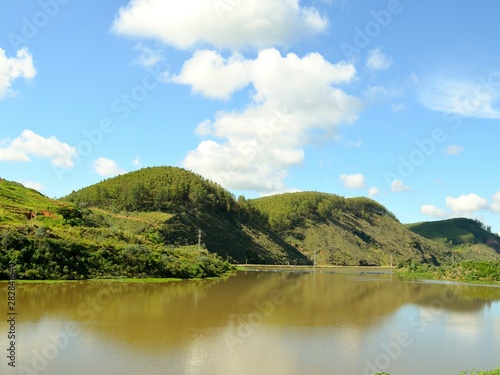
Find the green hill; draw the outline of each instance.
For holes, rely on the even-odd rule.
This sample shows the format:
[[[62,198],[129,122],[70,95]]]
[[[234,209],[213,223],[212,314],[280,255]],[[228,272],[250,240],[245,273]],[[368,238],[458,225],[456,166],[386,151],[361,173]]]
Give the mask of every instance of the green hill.
[[[485,245],[498,246],[497,238],[483,232],[456,226],[437,230],[447,236],[425,238],[402,225],[393,214],[380,204],[368,198],[346,198],[331,194],[312,192],[284,194],[249,200],[235,197],[220,186],[196,174],[180,168],[168,167],[152,167],[121,175],[71,193],[60,200],[54,200],[16,183],[0,180],[0,278],[6,278],[9,264],[15,264],[20,278],[33,279],[75,279],[105,277],[196,277],[217,276],[231,269],[230,263],[288,264],[312,264],[314,260],[321,265],[385,265],[407,263],[441,264],[455,260],[480,259],[500,259],[499,254]],[[449,247],[449,240],[458,245],[460,241],[475,241],[471,247]]]
[[[230,265],[214,254],[196,247],[182,246],[169,247],[154,241],[148,235],[148,231],[170,216],[163,214],[141,214],[136,217],[123,216],[99,210],[91,210],[79,207],[67,202],[52,200],[33,190],[26,188],[20,184],[0,179],[0,279],[7,279],[9,266],[13,264],[20,279],[79,279],[105,277],[194,277],[219,276],[231,269]]]
[[[491,229],[487,227],[480,221],[466,218],[455,218],[446,220],[408,224],[407,226],[410,230],[424,237],[453,249],[468,258],[481,256],[483,258],[490,258],[494,259],[496,255],[500,255],[500,236],[491,232]]]
[[[156,242],[172,245],[197,245],[199,230],[201,230],[201,240],[208,250],[218,254],[222,257],[237,262],[282,264],[288,262],[295,264],[308,264],[309,259],[268,229],[266,219],[244,202],[238,203],[228,191],[201,176],[183,169],[171,167],[151,167],[116,177],[72,193],[63,199],[72,202],[81,207],[95,207],[130,217],[136,217],[145,212],[168,214],[168,218],[159,222],[153,227],[144,228],[143,232]]]
[[[346,198],[331,194],[311,192],[303,192],[278,195],[252,200],[254,206],[268,216],[271,227],[300,250],[309,254],[317,253],[316,258],[319,264],[352,265],[388,265],[397,263],[409,261],[437,264],[447,261],[451,256],[451,251],[443,246],[428,240],[410,231],[398,221],[394,214],[378,203],[368,198]]]

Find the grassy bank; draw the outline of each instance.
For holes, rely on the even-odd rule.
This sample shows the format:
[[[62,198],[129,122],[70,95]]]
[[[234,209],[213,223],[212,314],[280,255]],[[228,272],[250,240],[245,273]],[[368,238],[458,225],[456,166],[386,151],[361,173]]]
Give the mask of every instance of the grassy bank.
[[[435,266],[424,264],[419,264],[413,263],[405,265],[400,265],[397,272],[401,277],[417,279],[434,279],[460,281],[478,283],[483,283],[496,284],[500,283],[500,262],[490,261],[465,261],[463,262],[449,265]]]
[[[479,370],[465,371],[460,374],[461,375],[500,375],[500,367],[497,368],[489,371]]]
[[[492,370],[476,370],[464,371],[459,374],[460,375],[500,375],[500,367],[497,368]],[[383,372],[379,372],[374,374],[375,375],[390,375],[389,373]]]

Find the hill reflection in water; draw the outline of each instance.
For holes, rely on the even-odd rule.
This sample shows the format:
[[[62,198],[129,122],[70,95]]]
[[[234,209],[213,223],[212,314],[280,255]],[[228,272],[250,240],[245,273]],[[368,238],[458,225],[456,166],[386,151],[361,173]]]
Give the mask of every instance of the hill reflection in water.
[[[392,274],[317,272],[241,272],[227,279],[150,283],[104,282],[94,281],[51,284],[18,284],[18,305],[22,315],[23,340],[20,344],[20,353],[42,351],[49,335],[64,331],[64,325],[71,321],[78,326],[78,333],[43,370],[50,375],[103,373],[138,374],[304,374],[307,369],[314,369],[310,374],[362,374],[384,351],[383,343],[398,342],[398,334],[406,333],[411,346],[401,347],[400,353],[383,370],[410,375],[423,373],[458,374],[461,370],[472,367],[497,366],[500,350],[500,288],[495,287],[402,281]],[[456,359],[451,362],[442,360],[451,355]],[[423,355],[430,360],[417,361]],[[408,369],[409,364],[415,368],[415,373]]]

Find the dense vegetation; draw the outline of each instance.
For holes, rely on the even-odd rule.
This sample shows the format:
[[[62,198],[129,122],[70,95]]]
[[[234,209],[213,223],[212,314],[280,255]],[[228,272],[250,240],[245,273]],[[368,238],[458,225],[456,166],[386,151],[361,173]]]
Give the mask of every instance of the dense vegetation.
[[[464,371],[459,374],[462,375],[500,375],[500,367],[496,368],[498,369],[488,370],[480,370]],[[391,375],[389,374],[384,372],[380,372],[375,374],[373,375]]]
[[[231,270],[231,266],[217,256],[203,249],[199,250],[195,247],[180,247],[176,248],[158,247],[153,247],[141,244],[133,244],[124,246],[102,245],[70,240],[69,238],[60,238],[55,235],[46,227],[26,227],[17,231],[6,229],[0,230],[0,238],[2,249],[8,249],[0,253],[0,262],[1,268],[0,279],[7,279],[9,265],[14,264],[19,279],[29,279],[33,280],[50,279],[72,280],[94,278],[136,277],[179,278],[196,278],[218,276]]]
[[[476,261],[470,260],[459,262],[461,263],[443,265],[438,267],[425,264],[409,263],[411,264],[400,264],[400,268],[409,273],[420,277],[467,281],[482,282],[500,282],[500,262],[496,261]]]
[[[492,370],[476,370],[460,372],[462,373],[459,375],[500,375],[500,367],[497,368]]]
[[[368,198],[346,198],[331,194],[311,192],[300,192],[260,198],[251,201],[252,205],[268,217],[269,226],[299,249],[309,253],[311,257],[315,256],[318,263],[323,264],[348,265],[379,265],[388,266],[404,260],[437,264],[447,261],[452,255],[445,247],[427,240],[413,233],[400,224],[395,215],[378,203]]]
[[[283,232],[297,226],[305,224],[308,218],[317,217],[324,219],[333,219],[340,218],[343,213],[349,213],[363,219],[369,219],[370,215],[378,215],[387,216],[397,221],[395,215],[378,203],[370,199],[362,197],[356,198],[345,198],[337,195],[315,192],[301,192],[299,193],[291,193],[262,198],[253,200],[252,203],[257,209],[267,214],[269,223],[274,230]]]
[[[236,203],[233,196],[219,185],[205,179],[201,176],[180,168],[166,167],[151,167],[115,177],[104,181],[68,195],[65,200],[73,202],[82,207],[98,207],[107,209],[114,212],[126,211],[130,212],[137,211],[176,211],[189,209],[208,210],[223,212],[235,211]]]
[[[445,220],[412,224],[408,224],[408,228],[414,232],[422,236],[441,243],[449,247],[466,247],[478,244],[487,244],[500,253],[500,236],[491,232],[491,227],[486,226],[481,221],[465,218],[454,218]]]
[[[233,195],[218,185],[207,180],[198,175],[180,168],[168,167],[151,167],[116,177],[72,193],[63,199],[81,207],[97,208],[112,213],[131,218],[143,214],[167,215],[153,227],[148,227],[149,236],[158,243],[177,245],[193,245],[197,243],[199,230],[202,232],[203,242],[208,250],[234,262],[309,264],[309,259],[295,248],[284,241],[269,228],[268,218],[256,209],[251,202],[241,197],[236,201]]]
[[[184,169],[169,167],[151,167],[119,176],[71,193],[60,200],[50,199],[33,190],[16,183],[0,180],[0,276],[5,277],[9,262],[17,263],[19,277],[27,278],[53,278],[74,279],[94,277],[201,277],[219,274],[229,269],[229,263],[306,264],[363,265],[429,264],[436,265],[468,259],[498,260],[500,255],[489,247],[492,237],[475,236],[473,247],[451,248],[443,241],[429,241],[400,224],[394,215],[379,203],[367,198],[346,198],[331,194],[311,192],[291,193],[249,200],[241,196],[237,198],[220,186]],[[452,230],[445,238],[455,238]]]
[[[168,219],[170,215],[158,213],[144,214],[132,219],[103,212],[80,208],[76,206],[47,198],[35,191],[13,182],[0,181],[0,279],[7,279],[9,265],[14,263],[19,279],[79,279],[103,277],[199,277],[218,276],[232,269],[231,265],[215,254],[194,246],[168,245],[157,240],[150,228],[154,228],[163,220]]]

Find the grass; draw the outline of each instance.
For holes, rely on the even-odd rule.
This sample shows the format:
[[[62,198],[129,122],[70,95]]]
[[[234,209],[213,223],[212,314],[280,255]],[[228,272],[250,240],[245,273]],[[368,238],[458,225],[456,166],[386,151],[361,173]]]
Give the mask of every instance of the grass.
[[[138,283],[162,283],[180,281],[184,280],[185,279],[177,278],[104,278],[102,279],[90,279],[87,281],[104,282],[117,282]]]
[[[433,266],[412,263],[404,266],[397,271],[399,276],[403,278],[414,279],[429,279],[448,280],[482,284],[500,284],[500,262],[496,261],[465,261],[450,265],[445,265],[437,267]]]
[[[459,374],[462,375],[500,375],[500,367],[497,368],[492,370],[478,370],[464,371]]]
[[[475,245],[484,244],[488,248],[493,249],[500,254],[500,237],[494,233],[491,232],[491,228],[486,226],[478,220],[463,218],[456,218],[438,221],[407,224],[407,227],[414,232],[424,237],[435,241],[455,250],[461,249],[465,250],[469,249]],[[477,254],[485,251],[485,249],[474,249]]]
[[[16,279],[14,280],[16,284],[20,283],[21,284],[31,284],[35,283],[52,284],[62,283],[73,282],[77,282],[82,280],[30,280],[20,279]],[[0,284],[7,283],[11,280],[0,280]]]
[[[476,370],[464,371],[459,374],[460,375],[500,375],[500,367],[497,368],[492,370]],[[376,373],[372,375],[390,375],[389,373],[383,372],[378,372]]]

